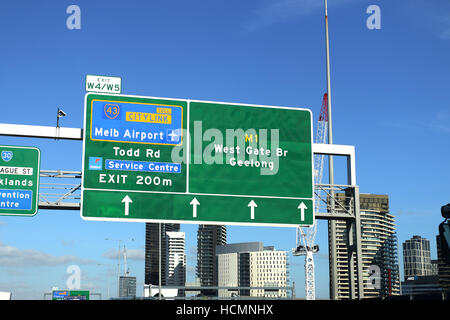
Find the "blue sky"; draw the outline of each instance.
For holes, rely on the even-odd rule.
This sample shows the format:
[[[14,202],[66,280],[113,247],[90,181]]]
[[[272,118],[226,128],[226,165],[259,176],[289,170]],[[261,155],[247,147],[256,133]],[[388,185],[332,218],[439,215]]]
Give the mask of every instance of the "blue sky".
[[[7,1],[2,2],[0,14],[0,65],[1,123],[54,126],[56,107],[62,107],[68,116],[62,119],[62,126],[82,128],[86,74],[121,76],[123,94],[311,108],[316,123],[326,86],[323,1],[299,0],[209,1],[202,0],[184,1]],[[440,207],[450,201],[448,192],[449,170],[450,105],[446,96],[449,90],[450,6],[447,0],[385,0],[329,0],[329,10],[334,143],[356,146],[357,182],[362,193],[389,194],[391,213],[396,217],[399,245],[416,233],[431,240],[432,258],[436,256],[435,237],[440,219]],[[131,273],[138,277],[138,294],[142,292],[143,276],[144,224],[82,221],[77,211],[41,211],[34,217],[0,217],[0,291],[12,291],[15,298],[39,299],[54,286],[64,288],[67,277],[66,268],[72,264],[80,265],[82,273],[82,287],[107,296],[116,292],[118,284],[110,277],[117,272],[116,250],[118,242],[103,239],[136,239],[127,243]],[[81,170],[82,142],[2,137],[0,144],[38,146],[42,153],[42,169]],[[295,230],[290,228],[229,227],[228,242],[259,241],[290,251],[295,245]],[[327,226],[325,221],[319,221],[317,241],[321,250],[316,256],[316,284],[318,298],[328,298]],[[182,225],[187,234],[188,280],[193,281],[197,225]],[[304,296],[303,257],[291,257],[291,280],[296,282],[298,298]],[[370,30],[366,27],[367,7],[373,3],[381,7],[381,30]],[[70,30],[66,28],[67,6],[77,4],[81,10],[81,30]],[[336,183],[345,183],[344,161],[336,160]]]

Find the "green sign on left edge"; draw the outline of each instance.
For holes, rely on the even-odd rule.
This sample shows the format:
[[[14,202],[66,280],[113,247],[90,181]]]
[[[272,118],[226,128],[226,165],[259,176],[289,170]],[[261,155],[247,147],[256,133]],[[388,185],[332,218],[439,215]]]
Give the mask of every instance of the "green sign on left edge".
[[[38,212],[39,190],[40,162],[40,150],[35,147],[7,146],[0,146],[0,215],[34,216]]]

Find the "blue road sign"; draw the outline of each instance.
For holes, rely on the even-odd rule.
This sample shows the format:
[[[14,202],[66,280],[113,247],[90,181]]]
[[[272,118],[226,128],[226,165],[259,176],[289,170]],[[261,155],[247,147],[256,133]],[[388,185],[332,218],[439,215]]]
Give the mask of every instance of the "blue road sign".
[[[31,190],[24,190],[4,189],[0,189],[0,209],[19,210],[30,210],[32,207],[33,195]]]
[[[53,299],[64,299],[64,298],[69,296],[69,291],[67,290],[59,290],[57,291],[53,291],[52,293]]]
[[[98,141],[126,142],[168,145],[178,145],[182,142],[183,116],[183,111],[181,106],[169,105],[162,105],[142,103],[96,100],[92,100],[91,129],[90,135],[91,140]]]

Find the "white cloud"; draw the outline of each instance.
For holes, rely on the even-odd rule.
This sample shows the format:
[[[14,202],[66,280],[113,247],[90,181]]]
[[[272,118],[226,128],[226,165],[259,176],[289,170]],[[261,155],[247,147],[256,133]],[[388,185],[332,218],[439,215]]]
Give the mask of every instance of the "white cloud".
[[[89,264],[94,263],[94,261],[73,256],[69,255],[59,256],[54,256],[47,253],[31,249],[21,249],[11,246],[6,245],[0,242],[0,266],[8,267],[53,266],[75,264]]]
[[[12,294],[12,300],[39,300],[43,299],[43,293],[41,290],[34,288],[32,284],[19,280],[13,280],[15,281],[4,282],[0,282],[0,291],[11,292]]]

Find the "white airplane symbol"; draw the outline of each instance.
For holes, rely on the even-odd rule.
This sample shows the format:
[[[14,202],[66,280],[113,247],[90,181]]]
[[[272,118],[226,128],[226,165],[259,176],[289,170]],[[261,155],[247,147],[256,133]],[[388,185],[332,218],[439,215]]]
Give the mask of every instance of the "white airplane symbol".
[[[176,141],[179,140],[174,138],[174,137],[178,138],[178,135],[174,133],[176,132],[173,131],[169,134],[168,135],[170,138],[171,136],[171,141]]]

